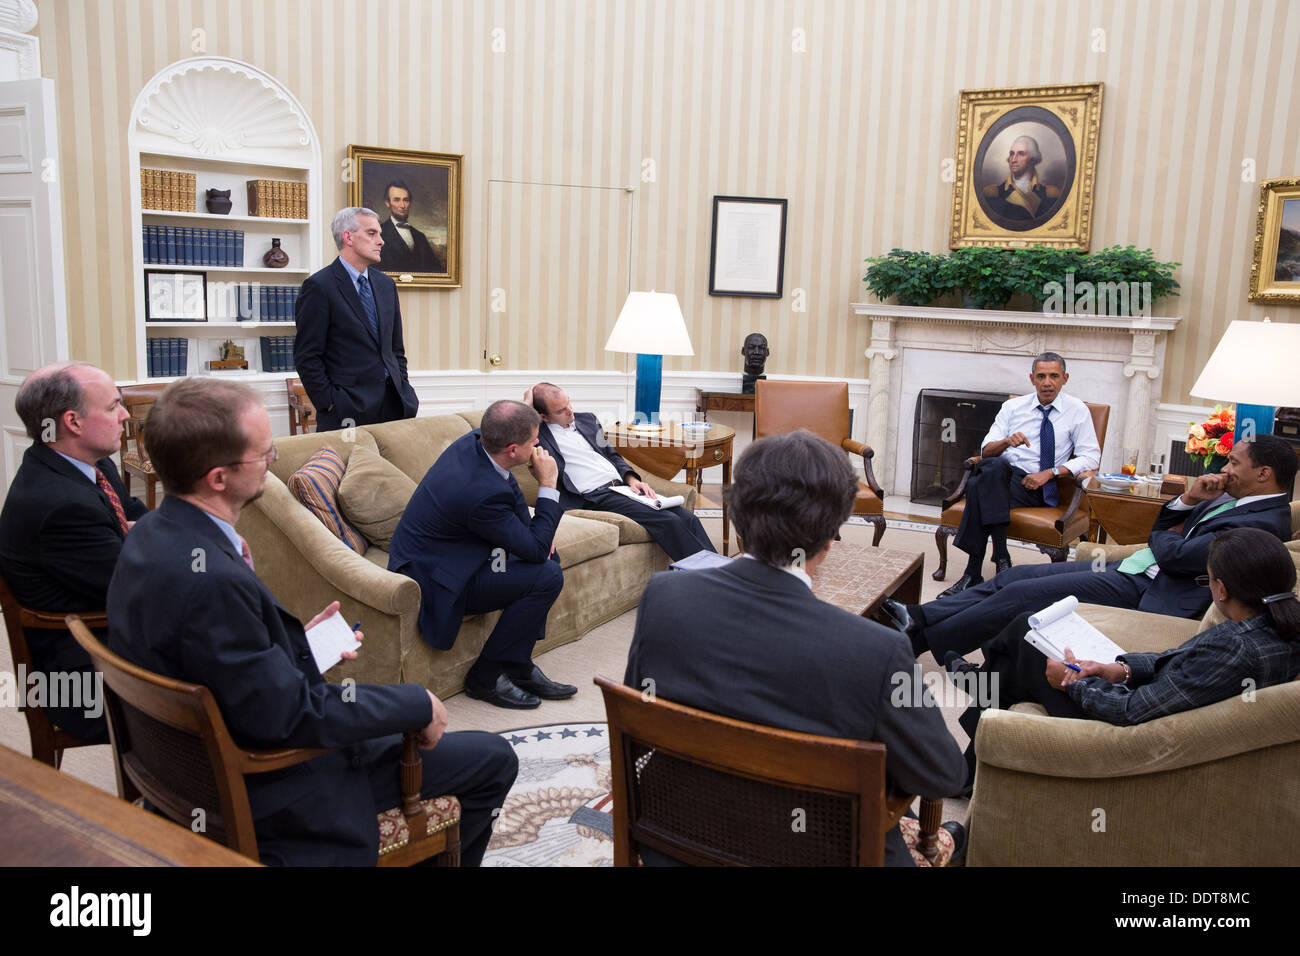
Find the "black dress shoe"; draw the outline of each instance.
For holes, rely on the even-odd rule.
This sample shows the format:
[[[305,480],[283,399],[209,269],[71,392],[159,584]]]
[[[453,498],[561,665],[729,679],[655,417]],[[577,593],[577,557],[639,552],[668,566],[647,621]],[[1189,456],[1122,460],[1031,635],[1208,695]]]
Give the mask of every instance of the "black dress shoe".
[[[538,666],[534,665],[528,677],[524,678],[515,677],[511,679],[515,685],[522,690],[539,698],[550,700],[566,699],[576,695],[578,687],[571,685],[554,682],[547,678]]]
[[[910,637],[920,629],[918,624],[911,617],[906,605],[891,598],[886,598],[882,604],[880,609],[891,626],[905,635]]]
[[[1007,558],[1005,559],[994,559],[995,574],[1000,574],[1008,570],[1012,567],[1011,559]]]
[[[983,579],[974,577],[968,574],[963,574],[953,585],[939,594],[938,597],[942,598],[955,595],[969,588],[977,585],[983,583]]]
[[[967,660],[953,651],[948,651],[944,657],[943,665],[946,671],[951,674],[978,672],[981,667]]]
[[[465,693],[471,698],[484,701],[499,707],[515,709],[532,709],[540,706],[540,699],[533,694],[521,689],[506,674],[500,674],[491,687],[477,686],[467,681],[465,687]]]
[[[947,866],[963,866],[968,843],[968,832],[962,824],[956,821],[948,821],[941,824],[941,829],[948,831],[953,836],[954,848]]]

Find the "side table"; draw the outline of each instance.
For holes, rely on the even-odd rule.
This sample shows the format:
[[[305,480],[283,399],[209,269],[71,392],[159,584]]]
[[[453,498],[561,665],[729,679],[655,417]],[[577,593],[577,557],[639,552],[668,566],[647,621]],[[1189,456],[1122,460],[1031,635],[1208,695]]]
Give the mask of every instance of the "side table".
[[[680,470],[685,469],[687,483],[695,486],[698,492],[702,483],[701,476],[705,468],[721,465],[723,469],[722,480],[724,487],[730,484],[734,429],[723,425],[711,424],[707,431],[684,430],[679,424],[667,425],[659,432],[634,431],[620,423],[607,430],[606,435],[620,455],[636,466],[659,477],[670,479]],[[724,496],[722,506],[722,527],[723,555],[729,554],[729,520]]]

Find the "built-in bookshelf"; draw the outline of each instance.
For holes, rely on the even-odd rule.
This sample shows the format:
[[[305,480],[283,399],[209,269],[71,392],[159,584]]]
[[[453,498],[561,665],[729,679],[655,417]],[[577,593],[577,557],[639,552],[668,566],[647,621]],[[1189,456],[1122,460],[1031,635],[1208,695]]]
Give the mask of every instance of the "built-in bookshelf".
[[[226,58],[204,57],[174,63],[148,82],[133,108],[129,135],[137,379],[144,381],[198,374],[260,379],[292,376],[293,307],[302,281],[321,266],[322,217],[319,143],[304,109],[280,83],[250,65]],[[248,369],[212,368],[227,341],[241,350]],[[229,190],[230,210],[224,214],[207,209],[208,189]],[[285,268],[269,268],[262,261],[276,239],[289,260]]]

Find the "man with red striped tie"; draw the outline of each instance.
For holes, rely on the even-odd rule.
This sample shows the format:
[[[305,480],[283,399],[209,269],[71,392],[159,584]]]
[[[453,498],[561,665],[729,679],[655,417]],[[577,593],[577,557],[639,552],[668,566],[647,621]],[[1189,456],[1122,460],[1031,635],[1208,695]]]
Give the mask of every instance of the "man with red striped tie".
[[[148,511],[143,503],[127,494],[111,455],[119,449],[123,423],[128,416],[112,377],[84,361],[49,365],[31,374],[19,388],[14,406],[33,444],[27,449],[0,511],[0,569],[18,601],[29,608],[55,612],[104,611],[108,585],[130,525]],[[27,633],[34,666],[44,674],[89,672],[89,657],[65,631]],[[46,706],[47,713],[58,726],[80,739],[108,741],[103,713],[93,714],[82,707]],[[47,687],[60,686],[47,677]]]

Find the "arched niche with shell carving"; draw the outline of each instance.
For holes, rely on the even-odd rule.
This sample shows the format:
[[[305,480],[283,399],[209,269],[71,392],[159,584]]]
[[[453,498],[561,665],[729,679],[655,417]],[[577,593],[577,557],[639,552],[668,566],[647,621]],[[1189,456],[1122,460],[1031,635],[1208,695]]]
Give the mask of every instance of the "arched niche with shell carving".
[[[128,133],[135,293],[137,378],[144,382],[210,370],[263,383],[292,375],[293,297],[304,278],[322,265],[323,222],[320,144],[310,119],[296,97],[276,79],[249,64],[225,57],[197,57],[170,64],[145,83],[133,105]],[[232,355],[227,340],[242,349],[247,369],[210,365]],[[262,261],[276,239],[288,264],[274,269]]]

